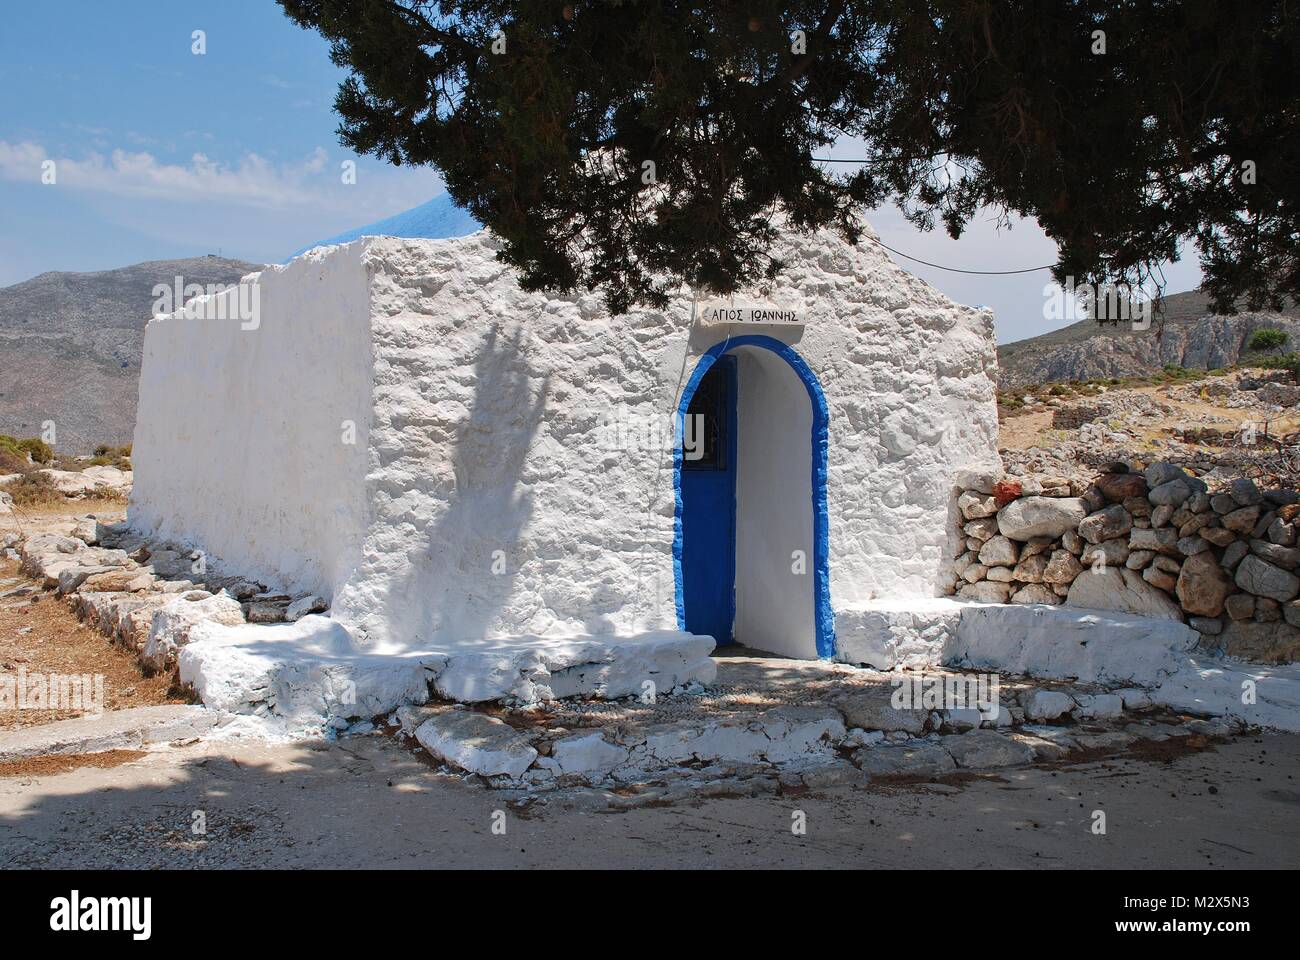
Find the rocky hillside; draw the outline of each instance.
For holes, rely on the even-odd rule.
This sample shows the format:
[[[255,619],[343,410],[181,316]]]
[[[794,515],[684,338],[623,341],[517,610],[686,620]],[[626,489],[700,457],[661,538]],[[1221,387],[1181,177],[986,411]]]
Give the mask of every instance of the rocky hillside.
[[[148,262],[113,270],[88,273],[50,272],[0,290],[0,433],[21,436],[39,435],[43,421],[54,420],[58,453],[71,454],[88,453],[98,443],[123,444],[132,441],[144,327],[150,315],[155,284],[172,285],[178,275],[187,284],[228,284],[261,267],[247,262],[211,256],[186,259]]]
[[[1053,332],[999,347],[1000,384],[1004,389],[1038,383],[1149,375],[1170,363],[1193,369],[1217,369],[1237,363],[1251,334],[1262,326],[1283,329],[1291,335],[1289,349],[1300,350],[1300,306],[1280,313],[1241,313],[1234,316],[1211,316],[1207,297],[1197,290],[1166,297],[1162,316],[1154,317],[1149,330],[1132,331],[1126,323],[1111,327],[1086,319]]]

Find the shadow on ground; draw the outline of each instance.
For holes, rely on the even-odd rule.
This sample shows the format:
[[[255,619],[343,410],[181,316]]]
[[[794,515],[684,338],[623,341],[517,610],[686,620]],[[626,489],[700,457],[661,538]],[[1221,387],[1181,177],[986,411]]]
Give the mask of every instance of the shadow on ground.
[[[600,791],[567,791],[516,807],[509,797],[439,771],[421,756],[381,736],[283,746],[216,744],[171,748],[107,769],[85,768],[55,776],[0,778],[0,868],[152,868],[549,867],[887,868],[1004,867],[1296,867],[1300,862],[1300,792],[1293,775],[1300,769],[1300,735],[1242,739],[1165,763],[1125,758],[1060,769],[1020,769],[956,784],[910,784],[699,799],[695,802],[614,812]],[[1096,809],[1107,813],[1107,834],[1091,832]],[[807,833],[797,836],[790,827],[802,813]]]

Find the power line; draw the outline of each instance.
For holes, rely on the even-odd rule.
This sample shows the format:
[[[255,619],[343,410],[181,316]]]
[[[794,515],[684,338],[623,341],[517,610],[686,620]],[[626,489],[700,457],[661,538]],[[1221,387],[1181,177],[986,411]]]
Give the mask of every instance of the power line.
[[[1035,272],[1056,267],[1056,263],[1036,267],[1012,270],[996,271],[969,270],[949,267],[925,261],[901,252],[876,239],[878,244],[893,253],[906,259],[934,268],[950,272],[973,275],[1011,275]],[[853,163],[866,164],[868,160],[831,158],[812,158],[815,162],[838,163]]]
[[[874,241],[887,250],[908,260],[938,269],[956,273],[976,275],[1009,275],[1029,273],[1050,269],[1056,266],[1056,263],[1037,267],[1009,270],[992,271],[963,269],[950,267],[922,260],[896,250],[878,239]]]
[[[878,244],[893,253],[904,258],[923,265],[950,272],[973,275],[1011,275],[1029,273],[1052,268],[1056,263],[1036,267],[1012,270],[996,271],[969,270],[949,267],[925,261],[901,252],[876,239]],[[866,164],[868,160],[829,158],[812,158],[815,162],[838,163],[853,163]]]

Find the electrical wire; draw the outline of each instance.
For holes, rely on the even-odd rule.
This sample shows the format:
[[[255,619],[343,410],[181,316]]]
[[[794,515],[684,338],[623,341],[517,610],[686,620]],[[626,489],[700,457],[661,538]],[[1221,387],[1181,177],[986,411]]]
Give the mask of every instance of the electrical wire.
[[[879,240],[874,241],[885,249],[908,260],[938,269],[956,273],[976,275],[1009,275],[1030,273],[1050,269],[1058,264],[1052,264],[1028,268],[1009,270],[988,271],[984,270],[974,270],[950,267],[922,260],[897,250]]]

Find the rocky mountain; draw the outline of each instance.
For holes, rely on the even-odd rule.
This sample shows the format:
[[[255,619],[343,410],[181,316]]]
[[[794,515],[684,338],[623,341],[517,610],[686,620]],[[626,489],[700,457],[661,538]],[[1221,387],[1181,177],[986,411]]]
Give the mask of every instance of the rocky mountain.
[[[124,444],[132,440],[144,329],[155,299],[154,288],[158,283],[172,287],[179,276],[185,284],[231,284],[261,267],[251,263],[213,256],[184,259],[145,262],[118,269],[89,273],[49,272],[0,290],[0,433],[26,437],[40,434],[43,421],[54,420],[58,452],[69,454],[89,453],[98,443]]]
[[[1230,316],[1211,315],[1207,297],[1197,290],[1165,297],[1162,313],[1153,316],[1150,329],[1134,331],[1129,324],[1105,325],[1086,319],[1041,336],[999,346],[1000,385],[1004,388],[1040,383],[1151,374],[1169,363],[1195,369],[1215,369],[1231,365],[1239,360],[1253,331],[1263,327],[1276,327],[1290,334],[1288,349],[1300,351],[1300,307],[1291,307],[1281,313],[1245,312]]]

